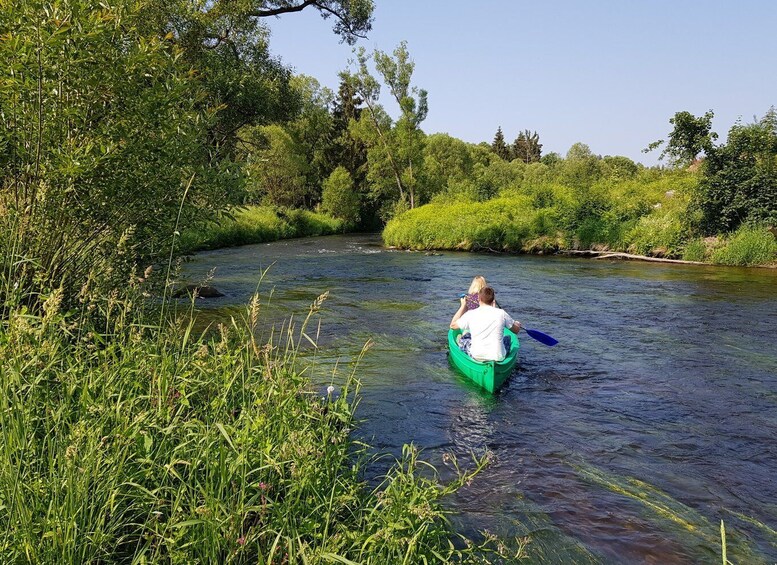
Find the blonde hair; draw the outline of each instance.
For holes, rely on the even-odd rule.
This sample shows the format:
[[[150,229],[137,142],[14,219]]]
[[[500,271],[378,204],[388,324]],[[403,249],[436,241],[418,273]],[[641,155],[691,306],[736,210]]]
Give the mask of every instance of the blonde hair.
[[[482,276],[475,276],[473,279],[468,291],[468,294],[478,293],[481,289],[487,286],[486,279]]]

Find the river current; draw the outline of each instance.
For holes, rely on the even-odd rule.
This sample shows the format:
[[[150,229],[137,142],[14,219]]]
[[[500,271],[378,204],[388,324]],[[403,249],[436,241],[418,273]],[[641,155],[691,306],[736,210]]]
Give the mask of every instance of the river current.
[[[459,253],[426,254],[385,249],[376,235],[348,235],[286,241],[201,253],[184,265],[184,277],[195,282],[215,268],[212,284],[227,296],[197,302],[205,320],[225,319],[241,310],[258,288],[266,330],[292,315],[303,319],[311,302],[324,291],[330,292],[309,334],[318,333],[318,347],[309,374],[315,386],[338,385],[367,340],[375,342],[355,371],[362,383],[358,435],[380,451],[398,455],[404,443],[417,444],[424,458],[444,469],[443,453],[455,453],[466,466],[470,455],[491,451],[496,460],[449,503],[457,511],[456,525],[471,536],[485,528],[504,537],[529,535],[532,563],[720,563],[720,521],[726,522],[728,557],[734,563],[777,563],[777,271],[544,257]],[[447,325],[472,277],[480,273],[496,289],[498,304],[525,326],[548,333],[561,342],[551,349],[522,334],[518,368],[495,396],[480,390],[449,367],[446,354]]]

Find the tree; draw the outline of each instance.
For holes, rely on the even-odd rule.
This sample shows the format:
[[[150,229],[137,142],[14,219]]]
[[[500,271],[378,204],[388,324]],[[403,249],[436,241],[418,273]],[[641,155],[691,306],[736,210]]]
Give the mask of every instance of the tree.
[[[730,129],[726,144],[709,148],[698,192],[695,201],[702,213],[700,228],[707,234],[736,230],[743,222],[777,224],[777,112],[772,107],[764,117],[752,124],[736,124]]]
[[[114,289],[126,283],[133,263],[148,265],[169,255],[175,232],[206,218],[234,197],[234,171],[210,162],[205,140],[212,116],[201,108],[202,86],[181,59],[181,49],[157,36],[145,37],[139,31],[142,22],[137,3],[127,0],[112,0],[99,5],[86,0],[51,3],[44,12],[38,3],[14,0],[0,9],[0,59],[8,64],[0,65],[0,233],[14,234],[17,257],[2,269],[22,286],[34,282],[44,288],[63,287],[67,299],[73,299],[86,280]]]
[[[338,166],[324,182],[323,187],[321,208],[325,212],[335,217],[343,220],[345,224],[344,228],[351,228],[359,223],[361,206],[359,194],[354,189],[353,181],[346,167]]]
[[[538,133],[525,130],[520,133],[513,143],[511,153],[513,158],[518,159],[526,163],[539,162],[541,158],[541,152],[542,144],[539,143],[539,138]]]
[[[367,145],[368,169],[367,177],[372,187],[373,197],[392,207],[398,202],[404,202],[412,209],[416,204],[416,190],[418,179],[422,177],[424,136],[419,126],[428,113],[427,94],[425,90],[410,86],[414,65],[409,55],[406,43],[402,41],[391,56],[376,49],[370,57],[363,47],[356,51],[357,71],[350,77],[357,92],[366,105],[366,112],[362,113],[360,121],[351,128],[352,134]],[[395,123],[378,103],[380,84],[370,73],[367,64],[370,58],[374,60],[376,68],[399,106],[401,114]],[[392,216],[392,212],[386,209],[383,216]]]
[[[328,177],[334,167],[330,166],[328,159],[328,152],[332,143],[331,139],[333,124],[333,117],[329,110],[334,98],[333,93],[327,88],[322,88],[316,79],[303,75],[293,77],[291,84],[302,100],[301,112],[296,119],[287,123],[285,129],[293,138],[297,147],[309,165],[306,175],[306,181],[312,201],[310,205],[318,201],[323,180]]]
[[[563,159],[559,153],[555,152],[551,152],[541,157],[540,162],[550,167],[554,167],[563,161]]]
[[[717,139],[718,135],[711,131],[711,123],[715,113],[711,110],[698,118],[686,111],[678,112],[670,120],[670,124],[675,125],[669,136],[669,141],[659,157],[660,160],[668,156],[673,164],[679,166],[689,166],[701,152],[708,154],[713,147],[713,141]],[[650,144],[644,152],[652,151],[664,143],[663,139]]]
[[[601,178],[602,172],[602,166],[601,159],[593,154],[589,146],[579,142],[572,145],[567,153],[566,159],[560,167],[562,181],[566,184],[577,189],[578,193],[584,198],[593,184]]]
[[[445,190],[450,180],[465,178],[472,176],[474,163],[469,147],[466,143],[447,134],[440,133],[427,136],[424,151],[425,189],[428,197]]]
[[[499,157],[504,160],[509,160],[510,152],[505,140],[503,133],[499,125],[493,141],[491,145],[492,151]]]
[[[349,130],[351,122],[358,122],[361,116],[363,100],[358,94],[353,76],[347,73],[340,73],[340,85],[332,109],[331,131],[329,135],[331,142],[325,152],[327,165],[331,171],[341,164],[347,169],[357,187],[361,187],[365,180],[365,167],[367,159],[365,143],[353,137]]]
[[[626,156],[606,156],[601,160],[605,175],[611,178],[619,180],[623,180],[634,177],[639,170],[639,166]]]
[[[245,125],[264,125],[292,119],[299,110],[301,101],[290,84],[291,70],[270,54],[267,18],[313,10],[318,11],[323,18],[334,20],[334,32],[351,45],[371,29],[374,5],[372,0],[242,0],[238,1],[150,0],[142,3],[143,11],[139,22],[145,35],[157,35],[181,49],[181,55],[201,82],[204,92],[201,102],[204,106],[219,109],[210,129],[211,152],[218,157],[231,157],[236,146],[236,132]]]
[[[263,202],[282,207],[301,207],[309,195],[309,188],[306,181],[309,166],[301,149],[290,134],[278,125],[272,125],[246,129],[241,135],[248,147],[246,158],[248,179],[248,202],[254,203]],[[258,151],[257,147],[265,147]]]
[[[581,142],[577,142],[572,145],[568,151],[566,157],[567,160],[578,160],[587,159],[593,157],[593,154],[590,148],[587,144]]]

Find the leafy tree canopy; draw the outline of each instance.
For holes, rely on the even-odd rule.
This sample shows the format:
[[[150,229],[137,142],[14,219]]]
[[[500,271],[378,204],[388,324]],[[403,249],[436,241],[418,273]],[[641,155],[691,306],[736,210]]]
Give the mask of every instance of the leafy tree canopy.
[[[773,107],[759,120],[751,124],[736,124],[730,129],[727,143],[710,149],[705,164],[696,202],[702,212],[701,229],[709,234],[737,229],[743,223],[763,223],[777,225],[777,113]]]
[[[698,118],[686,111],[677,112],[669,121],[674,127],[669,136],[669,140],[659,157],[660,160],[668,156],[673,164],[680,166],[686,166],[693,162],[701,152],[709,153],[713,146],[713,141],[717,139],[718,135],[711,131],[712,119],[715,113],[711,110]],[[657,148],[663,144],[665,140],[659,140],[649,145],[645,152],[648,152]]]

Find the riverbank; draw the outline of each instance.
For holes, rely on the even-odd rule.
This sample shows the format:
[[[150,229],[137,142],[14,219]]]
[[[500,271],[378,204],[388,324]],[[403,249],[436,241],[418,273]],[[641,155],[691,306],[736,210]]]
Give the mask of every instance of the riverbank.
[[[182,250],[186,253],[274,241],[302,237],[329,235],[343,232],[343,221],[322,213],[305,210],[252,205],[235,209],[230,215],[223,215],[220,219],[196,230],[192,230],[182,233],[180,243]]]
[[[733,233],[704,238],[688,236],[678,225],[642,220],[638,223],[613,221],[598,237],[595,233],[583,239],[565,229],[557,212],[550,209],[535,209],[519,199],[499,198],[484,202],[460,202],[429,204],[401,214],[387,224],[383,234],[384,244],[398,248],[428,251],[437,250],[482,251],[545,255],[566,253],[588,255],[604,254],[616,258],[675,260],[701,264],[741,266],[774,266],[777,262],[777,239],[772,228],[744,225]]]
[[[419,468],[418,450],[408,445],[375,489],[364,484],[367,446],[351,438],[360,385],[353,372],[331,390],[313,391],[296,359],[306,324],[316,317],[325,295],[315,300],[302,326],[271,343],[257,343],[254,331],[259,315],[260,298],[256,295],[242,318],[199,338],[193,336],[194,319],[186,315],[161,330],[134,315],[129,303],[112,302],[102,329],[60,310],[54,294],[41,317],[13,310],[0,326],[0,355],[4,359],[0,413],[3,447],[0,451],[0,528],[6,532],[0,551],[7,560],[62,563],[105,562],[335,562],[384,563],[458,560],[482,552],[485,557],[494,553],[484,545],[458,551],[449,544],[455,536],[440,500],[467,484],[487,463],[485,456],[465,471],[452,463],[453,481],[444,484]]]

